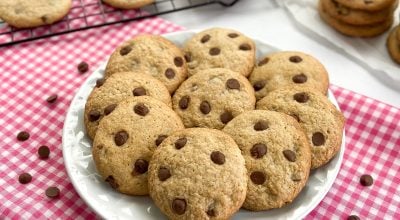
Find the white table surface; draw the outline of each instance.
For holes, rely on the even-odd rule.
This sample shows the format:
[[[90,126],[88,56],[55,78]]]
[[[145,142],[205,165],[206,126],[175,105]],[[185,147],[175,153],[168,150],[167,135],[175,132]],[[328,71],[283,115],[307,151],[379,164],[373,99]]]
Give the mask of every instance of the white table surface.
[[[345,88],[400,108],[400,91],[392,89],[374,77],[375,73],[363,67],[346,55],[332,45],[328,44],[321,39],[316,38],[313,34],[308,32],[297,25],[284,8],[279,7],[273,0],[241,0],[232,7],[225,7],[215,4],[160,16],[188,29],[204,29],[214,27],[223,27],[232,28],[242,32],[251,37],[255,37],[283,50],[299,50],[313,55],[321,61],[325,66],[329,73],[331,83]]]

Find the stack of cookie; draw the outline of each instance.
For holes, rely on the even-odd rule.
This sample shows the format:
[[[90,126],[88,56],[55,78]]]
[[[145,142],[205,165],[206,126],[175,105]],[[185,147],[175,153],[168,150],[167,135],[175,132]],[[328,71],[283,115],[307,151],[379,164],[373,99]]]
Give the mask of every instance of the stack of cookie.
[[[341,33],[349,36],[358,37],[371,37],[379,35],[389,29],[393,22],[393,14],[398,5],[398,0],[355,0],[351,1],[345,0],[320,0],[319,3],[318,10],[321,18],[328,24]]]
[[[312,56],[299,52],[278,52],[266,55],[257,62],[255,42],[236,30],[213,28],[196,34],[185,43],[183,50],[162,37],[146,35],[137,37],[122,44],[110,57],[105,74],[106,78],[98,80],[86,103],[84,117],[87,133],[93,140],[93,156],[98,172],[111,187],[122,193],[130,195],[150,195],[157,206],[171,219],[228,219],[241,207],[254,211],[267,210],[281,207],[292,202],[307,183],[310,171],[327,163],[339,151],[344,123],[343,116],[329,101],[326,95],[329,83],[328,75],[322,64]]]
[[[386,44],[389,54],[393,60],[399,64],[400,64],[400,25],[398,25],[394,28],[393,28],[389,35],[387,39],[387,43]]]

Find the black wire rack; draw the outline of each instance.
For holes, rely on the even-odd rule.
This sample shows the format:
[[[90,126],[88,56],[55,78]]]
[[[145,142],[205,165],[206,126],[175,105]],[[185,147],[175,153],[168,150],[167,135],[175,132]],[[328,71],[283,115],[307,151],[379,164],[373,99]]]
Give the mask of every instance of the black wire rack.
[[[101,2],[101,0],[73,0],[71,9],[66,17],[60,21],[51,25],[47,25],[29,29],[18,29],[10,26],[0,20],[0,47],[7,46],[19,43],[35,40],[68,33],[125,22],[133,21],[169,13],[188,9],[213,4],[219,4],[228,7],[234,5],[238,0],[155,0],[155,2],[139,9],[129,10],[121,10],[113,8]]]

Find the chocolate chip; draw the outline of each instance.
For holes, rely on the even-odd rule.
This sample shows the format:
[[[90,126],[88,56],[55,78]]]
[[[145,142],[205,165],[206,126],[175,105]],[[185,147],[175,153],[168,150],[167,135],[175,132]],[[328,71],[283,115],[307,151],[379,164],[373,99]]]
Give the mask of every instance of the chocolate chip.
[[[158,177],[160,181],[164,181],[170,178],[171,177],[171,173],[170,173],[169,169],[168,169],[164,167],[160,167],[158,173]]]
[[[55,198],[59,197],[60,191],[57,187],[50,187],[46,189],[45,193],[48,198]]]
[[[260,185],[264,183],[266,181],[266,177],[264,173],[259,171],[255,171],[251,173],[250,178],[254,184]]]
[[[144,116],[148,114],[149,113],[149,109],[142,103],[139,103],[135,105],[134,108],[134,112],[139,115],[142,116]]]
[[[38,150],[38,152],[39,158],[43,159],[47,159],[49,157],[50,151],[49,147],[44,145],[42,146],[40,146]]]
[[[211,217],[215,217],[216,215],[215,209],[213,208],[209,208],[206,213],[207,213],[207,215]]]
[[[104,146],[101,144],[96,146],[98,147],[97,148],[101,150],[101,148],[102,150]]]
[[[187,141],[187,140],[184,136],[183,138],[179,138],[175,143],[175,148],[179,150],[180,149],[182,148],[186,145]]]
[[[45,100],[49,103],[53,103],[57,100],[58,96],[56,94],[54,94],[50,96]]]
[[[98,79],[96,82],[96,86],[97,88],[102,86],[104,84],[105,80],[106,79]]]
[[[317,132],[313,134],[312,138],[312,142],[314,145],[315,146],[320,146],[324,144],[325,143],[325,139],[324,135],[320,132]]]
[[[44,15],[40,17],[42,21],[46,24],[47,24],[48,20],[48,16],[46,15]]]
[[[23,184],[27,184],[27,183],[31,182],[32,178],[32,176],[28,173],[23,173],[19,175],[18,179],[19,183]]]
[[[165,76],[169,79],[173,79],[175,76],[175,71],[171,68],[167,68],[165,72]]]
[[[122,130],[122,131],[117,132],[114,137],[114,141],[117,146],[123,146],[121,145],[125,144],[129,137],[128,133],[126,131]]]
[[[220,49],[215,47],[213,49],[212,47],[209,51],[209,54],[213,56],[220,54]]]
[[[348,216],[347,220],[360,220],[360,218],[356,215],[352,215]]]
[[[116,181],[112,175],[109,176],[104,180],[109,183],[112,188],[116,189],[120,186],[119,185]]]
[[[124,46],[126,47],[122,47],[120,51],[120,55],[122,56],[126,55],[131,52],[132,48],[129,46]]]
[[[186,95],[187,96],[183,96],[180,100],[179,103],[179,107],[182,109],[187,109],[189,105],[190,101],[190,97]]]
[[[187,62],[191,62],[191,59],[192,57],[190,52],[186,52],[188,53],[185,53],[184,57],[186,61]]]
[[[265,58],[260,61],[259,60],[258,66],[262,66],[268,63],[270,59],[267,57],[265,57]]]
[[[203,114],[207,114],[211,111],[211,107],[209,103],[206,101],[202,101],[200,105],[200,110]]]
[[[180,67],[182,67],[184,63],[183,59],[180,57],[176,57],[175,56],[174,61],[175,66]]]
[[[266,145],[261,143],[256,143],[258,144],[254,144],[250,151],[251,156],[256,159],[261,158],[267,153],[267,149]]]
[[[365,5],[366,4],[370,4],[373,3],[373,0],[364,0]]]
[[[257,91],[261,90],[266,84],[266,82],[264,81],[258,81],[254,83],[253,86],[254,90]]]
[[[156,146],[159,146],[163,141],[165,139],[169,136],[165,135],[159,135],[155,142]]]
[[[307,80],[307,76],[305,74],[301,73],[299,74],[298,74],[292,77],[292,81],[295,83],[302,84],[300,83],[305,83]]]
[[[258,121],[256,124],[255,122],[254,129],[254,130],[259,131],[265,130],[269,127],[267,122],[262,120]]]
[[[287,160],[291,162],[295,162],[296,160],[296,155],[293,151],[289,150],[285,150],[284,149],[283,154]]]
[[[243,43],[245,44],[241,44],[239,47],[240,50],[246,51],[251,50],[251,45],[247,43]]]
[[[146,90],[142,87],[137,87],[139,88],[135,88],[133,91],[133,95],[136,96],[142,96],[146,95]]]
[[[231,78],[232,79],[228,79],[226,82],[226,87],[229,89],[235,89],[240,90],[240,84],[238,80]]]
[[[297,63],[298,63],[302,61],[302,58],[298,56],[292,56],[289,58],[290,62]]]
[[[365,174],[361,176],[360,179],[360,184],[364,186],[371,186],[373,183],[373,179],[371,175]]]
[[[98,110],[93,110],[89,111],[88,115],[90,116],[88,117],[90,122],[92,122],[96,121],[100,118],[101,114]]]
[[[108,105],[106,108],[105,106],[104,113],[106,115],[108,115],[116,108],[117,104],[112,104]]]
[[[220,115],[220,119],[223,124],[225,124],[232,120],[234,117],[231,112],[227,111],[226,111]]]
[[[142,159],[138,159],[138,161],[137,159],[134,165],[134,171],[137,173],[142,174],[146,172],[147,172],[148,168],[148,161]]]
[[[83,62],[79,63],[77,68],[79,72],[80,73],[82,74],[88,71],[89,67],[89,66],[86,62],[82,61]]]
[[[231,38],[235,38],[239,36],[237,33],[230,33],[227,35]]]
[[[202,42],[200,43],[205,43],[209,41],[211,37],[209,34],[207,34],[203,36],[200,41]]]
[[[176,214],[181,215],[185,213],[186,209],[186,200],[184,199],[179,199],[177,198],[173,200],[172,205],[172,209]]]
[[[298,93],[294,94],[293,99],[300,103],[304,103],[308,101],[309,100],[309,96],[305,93],[303,92]]]
[[[216,164],[221,165],[225,163],[225,155],[219,151],[213,151],[210,156],[211,160]]]
[[[29,139],[30,135],[29,133],[25,131],[22,131],[18,133],[17,136],[17,140],[21,141],[25,141]]]

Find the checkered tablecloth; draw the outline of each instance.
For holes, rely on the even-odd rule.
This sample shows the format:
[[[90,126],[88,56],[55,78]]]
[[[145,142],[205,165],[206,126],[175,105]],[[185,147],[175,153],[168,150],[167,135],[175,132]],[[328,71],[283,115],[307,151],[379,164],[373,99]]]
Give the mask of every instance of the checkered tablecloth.
[[[80,75],[75,67],[82,61],[88,62],[92,71],[108,57],[117,45],[139,33],[160,34],[180,30],[180,27],[158,18],[154,18],[137,22],[85,31],[0,49],[0,201],[0,219],[93,219],[97,216],[83,201],[75,191],[68,177],[63,163],[61,142],[63,122],[70,103],[75,93],[89,73]],[[400,219],[400,149],[400,110],[395,108],[336,86],[331,87],[347,120],[346,129],[346,147],[342,168],[331,190],[315,210],[310,213],[307,219],[344,219],[351,214],[355,214],[364,219]],[[56,186],[62,191],[59,199],[50,199],[45,196],[45,190],[50,186]],[[37,150],[40,145],[48,145],[51,150],[50,158],[46,160],[38,159]],[[364,187],[359,184],[359,178],[364,173],[371,174],[375,180],[372,186]],[[31,184],[22,185],[18,181],[18,175],[28,171],[33,177]],[[31,135],[30,139],[24,142],[17,141],[16,136],[20,130],[27,130]],[[45,99],[52,94],[58,94],[59,98],[55,104],[48,104]]]

